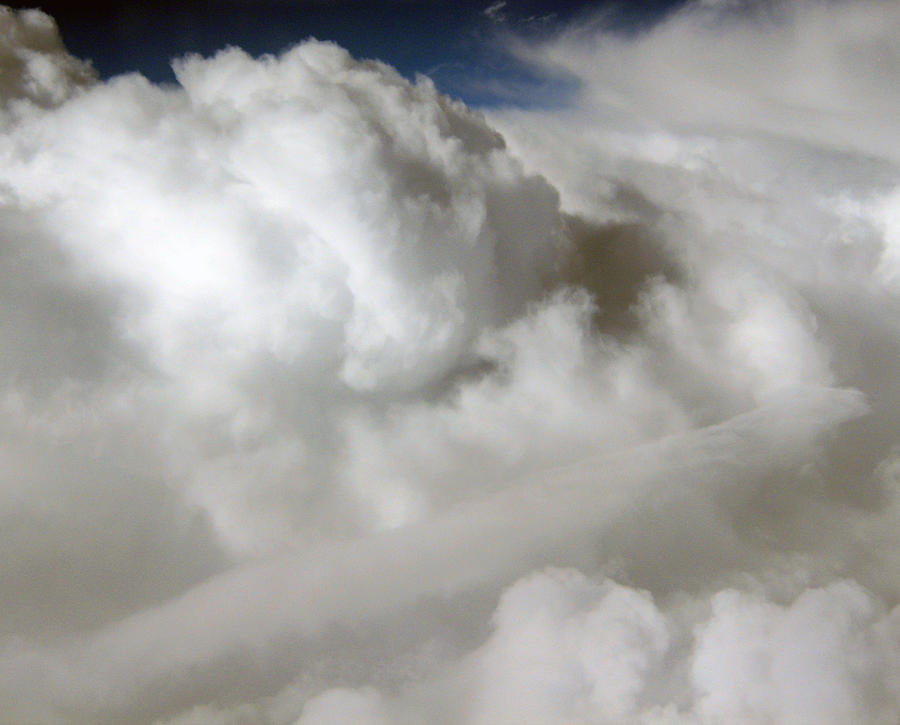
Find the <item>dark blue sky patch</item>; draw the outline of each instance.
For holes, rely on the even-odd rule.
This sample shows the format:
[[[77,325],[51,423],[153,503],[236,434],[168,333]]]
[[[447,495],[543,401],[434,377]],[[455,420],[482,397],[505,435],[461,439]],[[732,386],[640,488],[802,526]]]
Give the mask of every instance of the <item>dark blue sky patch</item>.
[[[100,0],[86,5],[54,0],[14,3],[18,7],[38,5],[56,18],[68,50],[78,57],[90,59],[102,78],[137,70],[154,82],[174,82],[170,60],[190,52],[208,56],[229,45],[240,47],[252,55],[275,54],[309,37],[337,42],[357,57],[383,60],[411,79],[418,72],[431,76],[440,90],[476,106],[557,107],[567,105],[578,87],[572,79],[539,72],[507,54],[498,38],[509,32],[537,38],[579,19],[602,13],[604,26],[620,32],[630,32],[650,24],[682,2],[678,0],[644,0],[628,2],[586,2],[582,0],[506,0],[368,0],[163,0],[157,3],[146,0]]]

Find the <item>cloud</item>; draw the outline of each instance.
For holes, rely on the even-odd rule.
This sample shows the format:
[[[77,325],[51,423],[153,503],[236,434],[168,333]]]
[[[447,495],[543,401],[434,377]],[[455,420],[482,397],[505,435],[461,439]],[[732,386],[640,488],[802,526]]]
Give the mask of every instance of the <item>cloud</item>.
[[[95,78],[90,65],[69,55],[61,44],[54,21],[47,15],[37,10],[27,10],[16,13],[5,7],[0,12],[0,35],[3,41],[0,53],[0,100],[4,108],[15,112],[15,101],[24,100],[42,106],[53,106],[68,98],[75,88],[91,83]]]
[[[900,420],[897,197],[900,175],[891,135],[898,85],[889,44],[896,13],[888,4],[690,4],[641,33],[624,38],[591,21],[550,38],[522,40],[514,51],[577,79],[583,91],[568,109],[474,111],[438,93],[427,77],[410,83],[383,63],[356,60],[333,44],[308,41],[275,56],[252,58],[239,49],[174,61],[178,85],[155,86],[137,74],[101,81],[64,50],[51,19],[38,11],[0,13],[0,407],[0,530],[4,547],[0,691],[10,722],[304,725],[344,723],[562,723],[889,722],[898,705],[898,460]]]
[[[839,391],[824,391],[738,416],[728,422],[609,457],[589,458],[563,468],[532,474],[500,492],[411,525],[361,539],[331,543],[301,553],[238,568],[210,580],[166,604],[144,611],[60,647],[35,652],[30,676],[39,690],[15,679],[12,683],[28,708],[32,697],[42,701],[49,686],[66,710],[89,713],[93,722],[134,717],[164,694],[167,707],[190,700],[197,687],[221,698],[231,688],[260,679],[285,683],[284,661],[293,662],[310,642],[328,639],[330,631],[353,631],[364,623],[385,621],[427,599],[460,599],[472,593],[493,594],[497,583],[551,562],[594,563],[596,538],[608,533],[614,546],[617,538],[615,523],[626,518],[651,519],[657,506],[683,521],[695,517],[695,538],[702,544],[720,545],[728,513],[701,508],[714,495],[746,497],[767,473],[787,473],[804,463],[821,433],[865,410],[858,396]],[[185,682],[169,682],[161,693],[158,687],[170,671],[193,671],[203,666],[206,674]],[[113,703],[93,702],[87,694],[108,687],[118,694]],[[80,676],[58,675],[53,683],[51,665],[81,661],[83,667],[62,666],[62,672],[84,672]],[[254,650],[273,651],[271,661],[254,664]],[[125,673],[120,672],[121,653],[129,653]],[[25,657],[14,651],[6,655],[14,664]],[[346,665],[354,656],[346,652],[341,659]]]
[[[455,666],[453,672],[429,687],[452,691],[457,707],[438,711],[423,709],[423,703],[435,703],[420,692],[393,699],[371,689],[329,691],[306,706],[299,723],[348,723],[365,710],[401,722],[429,722],[444,716],[446,722],[499,723],[541,722],[640,723],[805,722],[892,722],[900,693],[896,671],[899,610],[886,611],[883,602],[852,581],[841,580],[793,594],[784,602],[775,602],[760,593],[727,589],[715,592],[707,602],[682,598],[658,603],[648,592],[600,578],[589,578],[572,569],[548,569],[521,579],[503,593],[493,617],[493,630],[484,643]]]
[[[660,120],[664,125],[776,134],[822,145],[897,160],[895,147],[890,143],[888,120],[896,110],[896,84],[900,63],[891,40],[900,18],[894,3],[866,0],[857,3],[825,2],[750,2],[734,4],[688,3],[664,21],[631,39],[604,32],[602,15],[597,23],[582,24],[538,47],[522,46],[521,51],[530,57],[574,74],[584,83],[583,103],[599,113],[629,117],[642,124]]]
[[[494,617],[495,632],[473,659],[480,676],[472,722],[560,722],[571,720],[619,721],[632,715],[650,671],[659,667],[670,642],[666,623],[647,594],[606,582],[594,583],[573,571],[551,570],[518,582],[503,594]]]
[[[898,685],[896,669],[899,610],[886,613],[870,594],[850,582],[836,582],[824,588],[808,590],[787,606],[780,606],[743,593],[724,590],[712,599],[712,618],[700,627],[692,674],[703,718],[713,721],[730,721],[845,722],[850,719],[868,722],[889,722],[897,708]]]
[[[158,394],[165,397],[162,426],[187,450],[170,458],[198,504],[208,509],[221,535],[236,549],[255,550],[291,539],[320,504],[327,519],[340,439],[342,408],[366,407],[440,388],[464,367],[477,363],[475,345],[483,330],[506,324],[540,296],[562,238],[556,192],[538,176],[526,177],[495,134],[478,115],[439,95],[425,78],[413,87],[385,65],[356,62],[334,45],[310,42],[275,58],[255,60],[235,48],[208,60],[185,58],[175,65],[181,88],[157,88],[135,75],[84,88],[68,103],[48,111],[31,106],[4,138],[5,191],[15,209],[30,209],[39,227],[65,251],[74,272],[116,289],[113,342],[137,347]]]

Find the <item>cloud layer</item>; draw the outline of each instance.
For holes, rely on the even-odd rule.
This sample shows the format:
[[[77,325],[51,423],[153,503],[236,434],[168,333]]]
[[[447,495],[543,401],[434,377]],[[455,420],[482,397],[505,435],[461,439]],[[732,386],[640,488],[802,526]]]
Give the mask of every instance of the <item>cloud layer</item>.
[[[474,111],[439,94],[427,77],[410,83],[383,63],[356,60],[332,44],[307,41],[275,57],[252,58],[238,49],[175,61],[178,86],[155,86],[137,74],[102,81],[63,48],[52,20],[38,11],[0,11],[0,525],[4,556],[0,569],[0,698],[3,722],[229,725],[633,723],[891,723],[900,705],[900,376],[900,168],[892,138],[900,77],[892,42],[900,15],[891,3],[691,4],[636,37],[615,36],[598,19],[542,40],[515,41],[511,50],[582,85],[569,109]]]

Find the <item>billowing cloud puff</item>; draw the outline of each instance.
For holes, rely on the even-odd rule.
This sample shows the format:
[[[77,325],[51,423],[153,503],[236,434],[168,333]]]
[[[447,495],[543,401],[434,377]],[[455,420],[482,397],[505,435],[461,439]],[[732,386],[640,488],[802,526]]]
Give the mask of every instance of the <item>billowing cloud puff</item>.
[[[686,632],[684,611],[662,612],[644,592],[606,582],[594,583],[570,572],[550,572],[519,583],[505,593],[496,614],[496,631],[475,658],[479,668],[500,666],[483,677],[476,722],[724,722],[890,722],[898,706],[897,641],[900,629],[897,609],[888,614],[870,594],[850,582],[837,582],[824,588],[808,590],[784,606],[752,594],[728,590],[715,594],[710,615]],[[670,701],[675,686],[682,688],[683,701]],[[677,681],[689,677],[689,688]]]
[[[6,110],[18,100],[26,100],[32,103],[44,106],[56,105],[66,99],[74,87],[91,82],[94,77],[90,66],[66,53],[60,42],[55,24],[51,18],[40,11],[28,10],[16,14],[7,8],[1,8],[0,16],[0,102]]]
[[[176,65],[179,89],[154,88],[139,76],[127,76],[85,91],[64,106],[11,130],[4,142],[6,192],[25,208],[38,207],[80,261],[135,291],[134,310],[123,322],[128,332],[154,344],[155,361],[165,372],[180,374],[185,365],[205,365],[189,342],[201,328],[207,346],[228,352],[218,366],[239,367],[266,357],[276,363],[334,377],[352,390],[417,389],[453,371],[482,327],[505,322],[539,291],[540,277],[549,271],[558,236],[555,191],[539,178],[525,178],[497,135],[474,113],[438,95],[426,78],[413,87],[384,65],[356,62],[334,45],[309,42],[277,58],[255,60],[235,48],[208,60],[187,57]]]
[[[886,611],[882,602],[852,581],[836,581],[824,587],[808,589],[781,604],[758,593],[729,589],[716,592],[709,601],[674,599],[663,608],[647,592],[602,579],[592,580],[573,570],[550,569],[522,579],[504,592],[493,618],[493,631],[483,645],[468,655],[438,687],[453,691],[457,704],[439,713],[422,708],[435,702],[419,692],[394,700],[368,688],[357,691],[333,690],[308,703],[299,723],[351,723],[354,717],[387,717],[400,722],[543,723],[633,723],[650,724],[776,722],[800,723],[893,722],[900,699],[900,680],[897,675],[900,610]]]
[[[896,717],[900,684],[897,674],[900,608],[888,613],[870,594],[851,582],[837,582],[821,589],[809,589],[785,607],[755,596],[731,590],[720,592],[712,599],[712,617],[699,628],[698,647],[691,667],[701,718],[711,722],[806,722],[839,723],[851,721],[886,723]]]
[[[575,572],[551,571],[518,583],[504,593],[495,616],[495,632],[476,657],[481,691],[476,696],[472,722],[516,722],[621,721],[633,715],[653,670],[659,667],[670,642],[665,620],[646,593],[608,583],[594,584]]]
[[[187,57],[175,66],[181,88],[156,88],[137,74],[86,87],[57,77],[59,98],[75,97],[56,108],[21,106],[2,142],[4,195],[31,233],[47,236],[79,276],[116,292],[89,324],[108,332],[116,346],[133,347],[134,366],[153,391],[180,402],[161,402],[160,421],[187,459],[164,452],[234,546],[254,548],[262,537],[289,538],[310,503],[287,491],[309,489],[301,498],[322,498],[340,433],[337,410],[435,390],[479,360],[476,345],[481,333],[510,321],[541,295],[545,279],[552,274],[562,235],[556,192],[539,177],[526,177],[497,134],[476,114],[437,93],[426,78],[412,86],[381,63],[358,63],[334,45],[309,42],[277,58],[255,60],[235,48],[208,60]],[[51,21],[35,13],[22,15],[21,28]],[[242,513],[248,507],[258,515],[256,534]],[[46,63],[66,64],[49,53]],[[209,456],[195,445],[217,449]],[[93,401],[95,416],[105,404]]]
[[[891,133],[898,106],[893,4],[804,3],[693,3],[633,37],[607,32],[601,20],[512,47],[535,63],[573,74],[583,91],[568,109],[474,111],[438,93],[427,77],[411,83],[382,63],[356,60],[333,44],[307,41],[275,57],[252,58],[239,49],[174,61],[177,84],[158,87],[137,74],[102,81],[64,50],[51,19],[38,11],[0,13],[0,573],[0,702],[10,723],[209,725],[640,723],[889,723],[900,706],[900,576],[898,206],[900,171]]]

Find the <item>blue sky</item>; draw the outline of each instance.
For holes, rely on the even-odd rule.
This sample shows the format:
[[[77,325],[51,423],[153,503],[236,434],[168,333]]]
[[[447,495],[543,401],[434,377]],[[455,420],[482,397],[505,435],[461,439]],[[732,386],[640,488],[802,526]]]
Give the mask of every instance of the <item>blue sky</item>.
[[[173,80],[170,59],[193,51],[207,56],[226,46],[236,45],[255,55],[278,52],[308,37],[335,41],[356,56],[384,60],[409,77],[421,72],[431,76],[441,90],[477,106],[516,105],[557,105],[564,101],[573,84],[564,78],[541,77],[502,51],[501,37],[508,32],[531,35],[553,32],[564,24],[603,11],[608,25],[626,32],[647,25],[681,4],[683,0],[654,0],[586,2],[582,0],[509,0],[505,2],[486,0],[378,0],[366,2],[355,0],[215,0],[182,2],[137,0],[91,3],[90,7],[58,0],[46,0],[38,5],[56,19],[67,47],[77,57],[90,59],[103,78],[136,70],[158,83]]]

